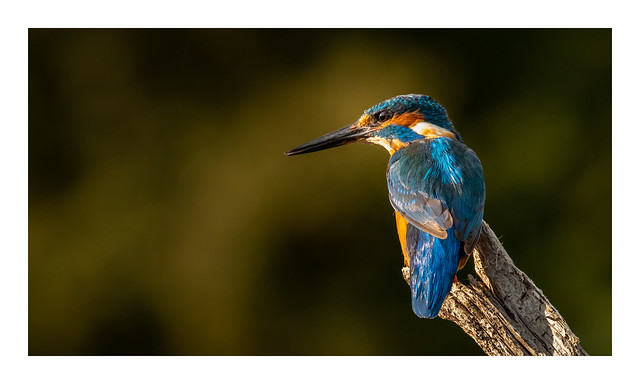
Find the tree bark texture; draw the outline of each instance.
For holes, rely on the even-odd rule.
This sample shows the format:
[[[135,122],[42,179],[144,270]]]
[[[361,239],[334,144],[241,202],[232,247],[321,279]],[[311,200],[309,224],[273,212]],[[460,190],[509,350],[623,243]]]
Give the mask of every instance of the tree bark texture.
[[[475,269],[480,281],[469,274],[469,285],[455,282],[440,311],[439,317],[454,322],[476,342],[487,355],[587,355],[576,336],[570,329],[566,322],[541,291],[526,274],[517,268],[488,224],[484,221],[480,239],[473,252]],[[408,272],[406,267],[402,272],[406,279]]]

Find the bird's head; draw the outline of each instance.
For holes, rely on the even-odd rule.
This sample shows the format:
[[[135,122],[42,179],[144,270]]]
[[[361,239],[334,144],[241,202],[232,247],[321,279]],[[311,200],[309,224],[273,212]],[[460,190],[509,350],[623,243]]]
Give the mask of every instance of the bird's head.
[[[382,102],[364,111],[363,115],[354,123],[346,127],[313,140],[286,152],[287,156],[313,152],[339,146],[358,141],[365,141],[383,146],[391,153],[406,146],[413,141],[427,138],[446,137],[462,141],[448,117],[446,110],[431,97],[424,95],[409,94],[411,95],[401,95]]]

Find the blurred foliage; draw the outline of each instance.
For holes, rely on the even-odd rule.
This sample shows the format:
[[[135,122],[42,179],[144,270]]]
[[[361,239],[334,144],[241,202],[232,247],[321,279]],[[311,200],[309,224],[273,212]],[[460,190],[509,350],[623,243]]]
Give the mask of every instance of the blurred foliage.
[[[426,93],[444,104],[458,130],[483,161],[487,187],[486,218],[516,263],[539,285],[565,318],[590,354],[611,355],[611,30],[540,29],[536,30],[257,30],[194,30],[30,29],[29,34],[29,354],[34,355],[475,355],[483,352],[452,322],[418,319],[411,311],[409,291],[401,276],[402,259],[385,185],[386,151],[369,145],[356,145],[294,158],[284,157],[283,151],[356,120],[365,108],[400,93]],[[465,282],[471,263],[457,275]]]

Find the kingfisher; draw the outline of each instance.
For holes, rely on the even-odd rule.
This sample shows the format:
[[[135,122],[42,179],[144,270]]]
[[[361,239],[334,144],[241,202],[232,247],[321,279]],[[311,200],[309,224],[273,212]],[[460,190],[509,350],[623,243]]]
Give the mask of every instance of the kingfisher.
[[[291,149],[285,155],[296,155],[318,151],[355,142],[367,142],[383,146],[390,154],[386,175],[390,202],[395,212],[396,225],[404,260],[404,266],[408,268],[413,312],[421,318],[433,318],[437,316],[444,300],[456,279],[456,274],[466,263],[480,236],[485,200],[485,183],[481,163],[475,152],[465,145],[448,116],[446,109],[428,95],[409,94],[394,97],[367,109],[355,123]]]

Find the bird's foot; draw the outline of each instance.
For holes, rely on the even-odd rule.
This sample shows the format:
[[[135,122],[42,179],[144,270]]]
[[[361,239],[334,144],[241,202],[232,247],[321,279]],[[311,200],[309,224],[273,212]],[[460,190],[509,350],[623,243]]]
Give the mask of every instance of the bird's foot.
[[[402,268],[402,275],[404,279],[407,283],[409,286],[410,284],[410,268],[405,266],[405,267]]]

